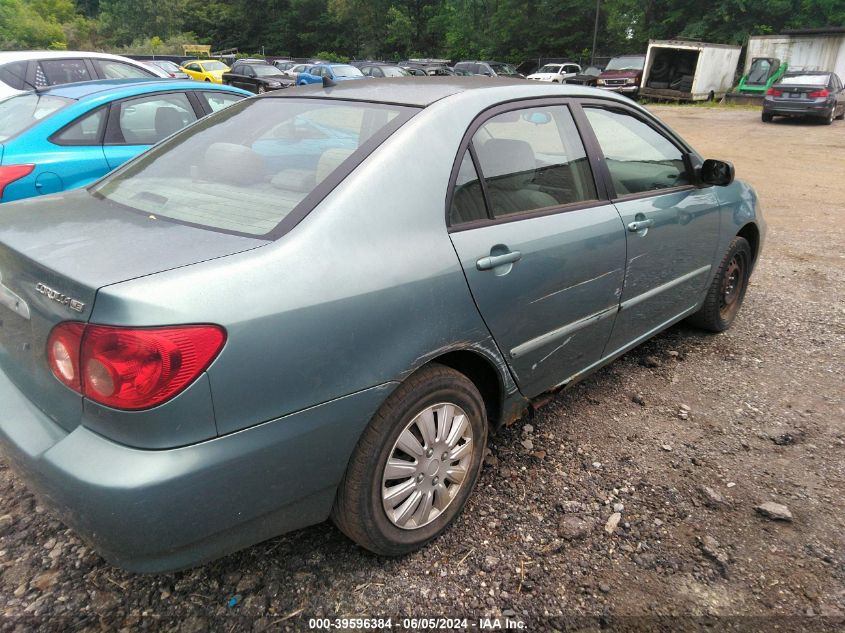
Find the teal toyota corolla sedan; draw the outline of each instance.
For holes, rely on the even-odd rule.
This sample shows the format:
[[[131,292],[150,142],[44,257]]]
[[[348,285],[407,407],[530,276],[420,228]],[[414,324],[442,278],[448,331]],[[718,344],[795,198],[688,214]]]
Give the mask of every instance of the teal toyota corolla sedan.
[[[512,421],[545,394],[575,382],[683,318],[718,333],[735,320],[766,233],[755,193],[726,162],[702,159],[685,141],[634,102],[596,89],[481,78],[409,78],[295,88],[241,101],[186,128],[87,188],[3,205],[0,219],[0,446],[21,477],[73,528],[116,566],[147,572],[184,568],[330,517],[350,537],[378,555],[401,555],[427,544],[458,518],[478,477],[488,433]]]
[[[252,95],[241,89],[194,82],[154,79],[92,81],[60,85],[17,94],[0,101],[0,203],[59,192],[87,185],[164,138],[204,116]]]

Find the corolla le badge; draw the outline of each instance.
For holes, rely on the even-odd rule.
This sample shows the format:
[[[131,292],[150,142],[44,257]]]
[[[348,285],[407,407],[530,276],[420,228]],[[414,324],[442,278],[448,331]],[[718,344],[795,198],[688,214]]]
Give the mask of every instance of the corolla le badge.
[[[2,273],[0,273],[0,305],[4,305],[21,316],[26,319],[30,319],[30,312],[28,304],[23,299],[2,283]]]
[[[49,299],[65,306],[76,312],[80,313],[84,310],[85,304],[54,289],[46,285],[42,282],[38,282],[35,287],[35,290]]]

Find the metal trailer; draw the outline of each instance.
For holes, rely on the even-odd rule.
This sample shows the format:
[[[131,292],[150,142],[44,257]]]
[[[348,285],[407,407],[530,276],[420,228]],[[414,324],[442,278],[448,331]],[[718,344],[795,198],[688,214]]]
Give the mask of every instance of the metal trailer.
[[[721,99],[732,87],[741,52],[741,47],[729,45],[679,40],[651,40],[648,47],[640,90],[640,96],[647,98],[692,101],[697,101]]]
[[[840,78],[845,78],[845,27],[827,27],[823,28],[787,30],[778,35],[765,35],[748,37],[743,75],[748,75],[752,61],[758,58],[776,59],[788,64],[789,70],[821,70],[832,71],[838,74]],[[762,104],[763,94],[750,95],[737,91],[727,95],[726,100],[730,103],[749,103]]]

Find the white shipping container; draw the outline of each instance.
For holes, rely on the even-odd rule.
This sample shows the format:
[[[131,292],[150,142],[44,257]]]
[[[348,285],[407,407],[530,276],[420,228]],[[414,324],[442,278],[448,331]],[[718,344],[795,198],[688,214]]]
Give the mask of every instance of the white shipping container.
[[[741,47],[728,45],[678,40],[650,40],[639,94],[644,97],[694,101],[720,99],[732,88],[741,52]]]
[[[749,38],[743,74],[747,74],[753,58],[775,58],[787,63],[790,70],[814,70],[835,71],[841,78],[845,77],[845,33],[832,31],[826,32],[820,29],[815,33],[754,36]]]

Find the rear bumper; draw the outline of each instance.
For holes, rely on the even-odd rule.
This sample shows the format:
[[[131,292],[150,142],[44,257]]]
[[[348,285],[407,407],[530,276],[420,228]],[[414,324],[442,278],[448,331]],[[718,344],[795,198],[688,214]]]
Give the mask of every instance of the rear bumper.
[[[353,449],[367,422],[396,383],[383,384],[243,431],[178,449],[149,451],[130,448],[111,441],[81,426],[69,433],[57,426],[25,397],[0,370],[0,448],[22,478],[60,517],[112,564],[137,572],[158,572],[193,566],[274,536],[325,520],[330,512],[335,492]]]
[[[818,102],[793,103],[780,101],[776,101],[769,97],[765,97],[763,104],[763,113],[779,116],[812,116],[825,118],[830,116],[831,111],[835,106],[835,102],[822,101]]]

